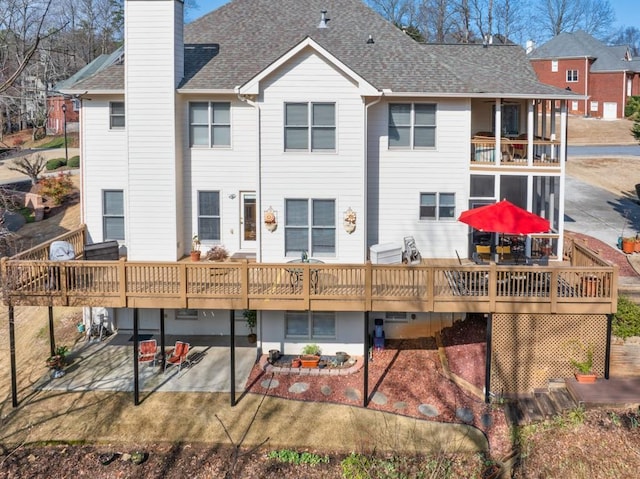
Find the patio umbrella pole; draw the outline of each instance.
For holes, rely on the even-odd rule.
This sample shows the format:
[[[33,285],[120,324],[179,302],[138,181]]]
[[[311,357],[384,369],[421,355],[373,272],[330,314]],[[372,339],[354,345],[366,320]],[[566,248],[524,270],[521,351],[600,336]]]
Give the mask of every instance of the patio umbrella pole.
[[[234,310],[229,310],[230,326],[230,403],[231,407],[234,407],[236,403],[235,384],[235,325]]]
[[[12,405],[14,408],[18,408],[17,387],[17,381],[16,358],[15,352],[16,348],[15,341],[15,331],[14,308],[13,306],[9,306],[9,330],[10,352],[11,387],[12,391]]]
[[[369,312],[365,312],[364,317],[364,373],[363,382],[364,380],[363,388],[364,392],[363,397],[363,406],[366,408],[368,405],[368,385],[369,353]]]
[[[139,405],[139,387],[138,364],[138,326],[139,328],[138,319],[138,308],[134,308],[133,315],[133,342],[134,376],[134,404],[135,406]]]
[[[54,333],[54,325],[53,310],[52,306],[49,306],[48,309],[49,330],[50,348],[50,355],[53,356],[56,354],[55,338]]]

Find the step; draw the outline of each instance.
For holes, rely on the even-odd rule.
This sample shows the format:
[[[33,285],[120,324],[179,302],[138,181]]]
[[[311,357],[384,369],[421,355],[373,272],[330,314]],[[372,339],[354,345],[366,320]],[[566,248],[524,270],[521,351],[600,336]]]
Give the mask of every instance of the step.
[[[549,395],[549,391],[542,390],[542,391],[534,391],[534,397],[542,414],[547,418],[551,418],[560,412],[556,410],[555,406]]]
[[[558,412],[559,413],[575,408],[577,404],[574,399],[569,393],[566,389],[558,389],[549,392],[549,396],[555,407]]]
[[[524,412],[520,407],[519,401],[515,400],[507,402],[504,409],[506,418],[509,424],[516,425],[522,425],[526,424],[526,416]]]
[[[518,399],[520,409],[524,411],[529,422],[539,422],[545,420],[545,414],[541,410],[537,402],[535,397],[531,396],[532,397],[522,397]]]

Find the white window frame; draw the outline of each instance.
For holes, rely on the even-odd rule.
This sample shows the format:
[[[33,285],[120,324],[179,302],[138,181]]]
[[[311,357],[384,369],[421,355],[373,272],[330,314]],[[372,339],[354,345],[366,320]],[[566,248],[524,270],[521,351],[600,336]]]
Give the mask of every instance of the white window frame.
[[[419,220],[424,221],[454,221],[456,218],[456,202],[455,193],[451,192],[420,192],[419,215]],[[423,216],[422,212],[423,202],[423,197],[428,195],[434,197],[435,201],[435,216]],[[442,198],[444,196],[453,198],[453,205],[443,204],[442,199]],[[443,209],[453,207],[453,213],[450,215],[442,215]]]
[[[116,102],[114,101],[109,103],[109,128],[112,130],[123,130],[126,126],[126,120],[125,101],[120,101]],[[122,112],[114,112],[114,107],[117,107],[121,105]],[[121,118],[122,125],[118,124],[114,124]]]
[[[298,152],[302,151],[307,152],[328,152],[333,153],[337,151],[337,123],[336,118],[337,110],[335,102],[293,102],[285,102],[283,115],[284,117],[283,148],[285,152]],[[306,108],[306,124],[290,124],[287,113],[287,107],[291,105],[304,105]],[[294,130],[306,130],[306,146],[303,148],[289,148],[287,145],[287,131]],[[333,109],[333,124],[316,124],[315,119],[314,110],[316,106],[331,106]],[[333,132],[333,146],[326,148],[314,146],[314,133],[321,130]]]
[[[190,309],[184,308],[182,309],[177,309],[175,315],[175,320],[195,321],[199,320],[199,309]]]
[[[590,111],[593,112],[597,112],[599,109],[599,102],[597,101],[590,101],[589,106],[590,104]]]
[[[314,340],[325,340],[336,339],[337,335],[337,330],[336,313],[331,311],[285,311],[284,318],[285,334],[285,338],[305,339]],[[333,329],[332,334],[314,334],[314,320],[321,316],[325,316],[325,319],[329,319],[333,321]],[[291,334],[289,331],[289,321],[295,317],[300,317],[306,315],[307,319],[306,330],[304,333],[296,334]]]
[[[189,103],[188,110],[189,132],[189,146],[192,148],[217,148],[226,149],[231,148],[232,128],[232,113],[231,102],[219,101],[194,101]],[[194,105],[207,105],[207,122],[192,122],[192,113]],[[194,127],[206,127],[207,129],[207,144],[194,144],[194,135],[193,133]],[[218,122],[215,115],[216,107],[224,105],[228,108],[228,121],[222,122]],[[214,143],[215,136],[214,133],[217,128],[228,130],[228,142]]]
[[[558,60],[552,60],[551,63],[551,72],[558,72]]]
[[[387,121],[388,149],[393,150],[435,150],[437,147],[437,130],[438,104],[431,102],[421,103],[407,102],[389,103],[388,110]],[[392,106],[410,106],[409,124],[394,124],[392,120]],[[432,124],[418,124],[416,121],[416,106],[426,106],[433,107],[434,120]],[[415,145],[416,139],[415,130],[420,128],[433,130],[433,145]],[[400,129],[409,129],[409,145],[392,145],[391,140],[394,131]]]
[[[304,251],[308,252],[310,256],[323,257],[334,257],[337,251],[336,202],[335,198],[285,198],[285,256],[299,256]],[[316,202],[333,202],[333,224],[329,224],[323,225],[314,223],[314,209]],[[288,203],[291,201],[301,202],[303,201],[307,203],[307,224],[293,224],[288,213]],[[333,251],[326,252],[322,251],[317,251],[317,247],[314,248],[314,230],[333,230]],[[287,244],[287,239],[288,233],[295,230],[304,230],[307,234],[307,249],[303,250],[291,249]]]
[[[575,83],[579,81],[579,77],[577,69],[566,70],[566,81],[569,83]]]
[[[222,207],[221,202],[221,194],[219,190],[199,190],[197,192],[196,203],[198,234],[200,241],[205,242],[218,243],[221,241],[222,229],[222,224],[221,211]],[[217,194],[218,198],[218,209],[217,214],[202,214],[200,204],[201,194]],[[201,219],[205,220],[209,219],[218,220],[218,237],[216,238],[209,237],[206,235],[201,227]]]
[[[574,100],[572,100],[571,103],[571,111],[578,111],[579,107],[578,101]]]
[[[102,209],[103,239],[104,241],[109,240],[116,240],[121,241],[125,240],[126,234],[125,214],[124,191],[125,190],[107,189],[102,191]],[[111,193],[120,194],[121,198],[122,208],[122,212],[111,212],[107,211],[107,205],[106,196]],[[122,219],[122,237],[111,236],[108,232],[107,223],[108,219]]]

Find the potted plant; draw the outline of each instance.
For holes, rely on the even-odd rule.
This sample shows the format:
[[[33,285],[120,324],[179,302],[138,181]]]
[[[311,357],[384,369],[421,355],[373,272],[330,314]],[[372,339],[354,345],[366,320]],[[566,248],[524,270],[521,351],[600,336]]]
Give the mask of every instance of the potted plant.
[[[301,362],[301,366],[305,368],[317,368],[320,360],[321,351],[320,347],[316,344],[307,344],[303,349],[302,354],[300,358]]]
[[[55,351],[54,355],[47,358],[46,365],[50,368],[56,370],[60,370],[64,365],[66,361],[66,356],[68,352],[68,347],[64,346],[59,346]]]
[[[205,259],[209,261],[225,261],[229,257],[229,253],[227,249],[222,245],[216,245],[208,251],[206,255]]]
[[[192,242],[190,256],[192,261],[196,262],[200,260],[201,253],[200,249],[201,243],[197,234],[194,234],[192,238]]]
[[[579,341],[571,341],[569,344],[570,364],[574,369],[577,382],[582,383],[595,383],[597,376],[592,372],[593,364],[593,354],[594,346],[590,343],[585,345]]]
[[[243,310],[243,317],[245,318],[246,324],[250,332],[247,337],[249,343],[254,344],[257,340],[257,336],[254,332],[254,328],[256,327],[257,321],[257,314],[256,310],[248,309]]]
[[[624,253],[629,254],[634,252],[635,250],[636,237],[623,237],[622,240],[622,249]]]

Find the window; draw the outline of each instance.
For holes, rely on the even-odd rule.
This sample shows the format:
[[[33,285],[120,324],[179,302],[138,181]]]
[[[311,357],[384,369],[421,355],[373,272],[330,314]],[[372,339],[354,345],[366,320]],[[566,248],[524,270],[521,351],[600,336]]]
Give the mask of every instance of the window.
[[[105,190],[103,193],[103,240],[125,240],[124,215],[124,199],[122,190]]]
[[[578,101],[571,101],[571,110],[573,111],[577,111],[578,109]]]
[[[599,104],[598,101],[590,101],[590,111],[595,112],[597,112],[599,108]]]
[[[386,321],[393,322],[407,322],[407,313],[405,312],[385,312],[385,317],[384,319],[386,323]]]
[[[335,199],[287,199],[285,206],[286,223],[285,228],[285,255],[299,255],[305,251],[314,256],[331,256],[336,254]]]
[[[495,177],[492,175],[470,175],[470,197],[489,198],[494,198],[495,194]]]
[[[176,310],[176,320],[198,320],[199,314],[197,309],[180,309]]]
[[[219,147],[230,147],[230,131],[231,127],[230,112],[230,102],[194,102],[189,104],[190,146]]]
[[[110,112],[110,129],[121,129],[125,127],[125,106],[124,102],[109,102]]]
[[[415,104],[407,103],[405,104],[389,104],[388,132],[388,142],[389,148],[434,148],[436,141],[436,104]]]
[[[552,60],[551,63],[551,71],[554,72],[558,72],[558,60]]]
[[[208,240],[219,241],[221,237],[220,212],[220,196],[218,191],[200,191],[198,194],[198,235],[200,240]]]
[[[455,193],[421,193],[420,198],[420,219],[450,219],[455,218]]]
[[[310,339],[330,339],[336,337],[336,329],[335,312],[289,311],[285,312],[286,333],[286,337],[292,337]]]
[[[285,151],[295,150],[318,151],[336,151],[336,136],[335,103],[285,103],[285,120],[284,143]]]
[[[519,133],[519,118],[520,120],[519,106],[511,104],[502,104],[501,109],[501,135],[517,136]],[[492,108],[492,130],[495,134],[495,104]]]
[[[578,70],[567,70],[567,82],[578,82]]]

